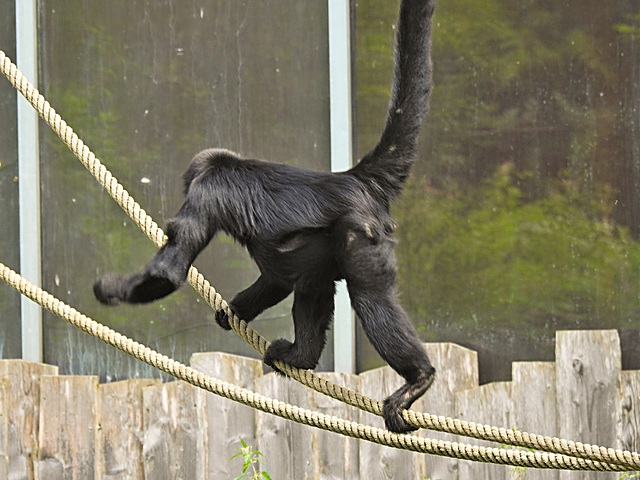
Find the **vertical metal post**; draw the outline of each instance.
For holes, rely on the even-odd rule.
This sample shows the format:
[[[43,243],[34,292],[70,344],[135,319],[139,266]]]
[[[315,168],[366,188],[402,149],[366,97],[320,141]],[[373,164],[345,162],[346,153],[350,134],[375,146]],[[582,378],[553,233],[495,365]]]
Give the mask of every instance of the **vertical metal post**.
[[[350,35],[350,9],[349,0],[328,0],[330,95],[331,166],[333,171],[343,171],[349,169],[352,164],[351,74]],[[345,282],[341,281],[337,287],[334,327],[334,370],[338,372],[355,373],[355,322]]]
[[[40,193],[38,115],[28,102],[18,95],[17,113],[18,129],[18,157],[20,252],[20,270],[22,275],[36,285],[41,285],[41,256]],[[16,60],[21,71],[34,85],[38,85],[37,79],[38,67],[37,40],[37,9],[36,0],[15,0],[16,12]],[[22,340],[22,359],[42,363],[43,355],[42,314],[41,307],[22,296],[21,304]]]

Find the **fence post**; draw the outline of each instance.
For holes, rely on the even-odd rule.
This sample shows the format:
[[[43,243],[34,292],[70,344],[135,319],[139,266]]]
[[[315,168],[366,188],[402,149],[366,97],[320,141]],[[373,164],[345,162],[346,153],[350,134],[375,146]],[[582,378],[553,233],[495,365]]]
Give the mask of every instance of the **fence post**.
[[[70,480],[75,479],[92,480],[96,478],[97,410],[98,376],[41,376],[40,381],[40,403],[38,456],[36,462],[36,478],[44,480]]]
[[[199,411],[205,417],[200,423],[206,430],[205,434],[208,439],[208,445],[205,453],[207,457],[207,480],[224,480],[235,478],[241,470],[237,469],[237,463],[232,463],[228,460],[238,452],[237,448],[241,447],[240,439],[255,447],[256,443],[255,422],[254,410],[249,407],[211,393],[206,393],[202,398],[204,405]],[[255,359],[218,352],[198,353],[192,355],[190,363],[192,367],[215,378],[231,383],[250,390],[255,390],[255,382],[257,377],[262,376],[262,362]]]
[[[616,445],[616,426],[617,422],[616,399],[618,394],[621,370],[621,354],[619,337],[616,330],[604,330],[600,331],[561,331],[556,333],[556,365],[558,433],[560,437],[572,439],[576,441],[610,447]],[[559,476],[560,480],[618,479],[621,475],[592,472],[561,472]]]
[[[156,480],[172,480],[178,478],[197,480],[203,480],[206,469],[204,428],[198,421],[205,416],[197,413],[199,402],[198,395],[205,395],[202,390],[180,381],[175,381],[158,386],[148,387],[143,390],[144,420],[144,445],[143,450],[145,478]]]
[[[617,399],[616,410],[620,416],[617,433],[618,443],[617,448],[637,452],[640,450],[640,371],[625,371],[621,372],[621,383],[619,392]]]
[[[13,480],[34,480],[34,463],[38,438],[39,426],[40,392],[40,375],[57,375],[58,367],[33,363],[21,360],[1,360],[0,365],[0,378],[6,378],[7,384],[7,393],[6,397],[8,413],[7,419],[8,427],[8,476]]]
[[[556,368],[554,362],[513,362],[512,367],[512,392],[513,414],[512,419],[514,428],[523,431],[553,437],[557,435],[556,405]],[[526,480],[555,480],[559,477],[557,471],[549,470],[529,469],[526,476]]]
[[[359,445],[360,467],[360,479],[404,479],[423,478],[426,474],[426,455],[383,446],[362,440]],[[360,373],[360,391],[363,395],[378,399],[384,399],[404,384],[404,379],[389,367],[384,367]],[[384,428],[384,422],[382,418],[365,412],[360,412],[360,423],[367,424],[377,427]],[[416,402],[412,408],[416,410],[424,410],[424,396]]]
[[[8,453],[8,417],[9,413],[7,400],[8,396],[7,386],[9,381],[5,378],[0,377],[0,478],[4,479],[8,478],[8,464],[9,460]]]
[[[314,447],[317,438],[318,430],[275,416],[265,413],[256,411],[256,432],[258,449],[265,455],[265,469],[273,479],[296,479],[313,478],[314,465],[313,461]],[[256,380],[256,390],[268,397],[274,398],[283,402],[292,403],[309,409],[311,390],[292,380],[270,372]]]
[[[472,389],[455,393],[456,417],[477,423],[495,425],[500,427],[509,428],[513,426],[511,414],[513,409],[511,397],[511,382],[495,382]],[[512,480],[510,474],[512,467],[498,465],[478,463],[467,461],[459,461],[459,479]],[[480,445],[487,445],[493,447],[499,446],[494,443],[473,440],[472,443]]]
[[[436,379],[425,395],[423,403],[427,413],[440,416],[451,417],[455,416],[455,392],[478,387],[479,377],[477,352],[452,343],[426,343],[425,348],[436,370]],[[459,460],[437,456],[426,456],[427,477],[432,479],[458,480]],[[420,435],[440,440],[457,442],[462,441],[462,437],[425,430]]]
[[[359,440],[330,432],[318,430],[314,458],[318,462],[314,469],[314,475],[309,478],[334,479],[354,479],[361,478],[359,471]],[[355,421],[359,419],[359,409],[347,405],[318,392],[312,392],[313,404],[309,407],[324,414]],[[343,387],[354,390],[358,389],[359,380],[357,376],[352,374],[322,372],[320,376]]]
[[[97,422],[100,427],[97,456],[98,474],[98,479],[116,478],[120,480],[135,480],[144,478],[143,457],[143,388],[161,385],[160,380],[153,380],[141,379],[139,380],[128,380],[100,385],[98,393],[98,415]]]

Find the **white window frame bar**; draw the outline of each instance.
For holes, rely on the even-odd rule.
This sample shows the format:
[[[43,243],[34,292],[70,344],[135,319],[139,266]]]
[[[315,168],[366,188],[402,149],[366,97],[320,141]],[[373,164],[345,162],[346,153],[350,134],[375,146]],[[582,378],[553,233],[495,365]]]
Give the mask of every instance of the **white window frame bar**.
[[[350,20],[350,0],[327,0],[328,4],[329,50],[331,163],[331,171],[343,171],[352,167],[352,130]],[[334,368],[335,372],[356,373],[355,318],[351,306],[345,282],[341,280],[338,284],[335,300],[334,331]]]
[[[23,276],[36,285],[42,285],[41,213],[39,157],[38,114],[22,96],[18,94],[17,113],[18,160],[20,272]],[[34,85],[38,85],[37,18],[37,0],[15,0],[16,42],[16,61],[21,71]],[[40,306],[21,295],[21,327],[22,359],[34,362],[43,362],[43,343],[42,310]]]

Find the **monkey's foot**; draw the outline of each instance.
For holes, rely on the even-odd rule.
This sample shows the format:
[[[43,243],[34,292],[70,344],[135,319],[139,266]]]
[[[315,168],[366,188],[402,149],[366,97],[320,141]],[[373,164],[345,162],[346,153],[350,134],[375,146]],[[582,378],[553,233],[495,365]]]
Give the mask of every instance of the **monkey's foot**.
[[[395,402],[391,401],[391,396],[384,401],[382,412],[385,421],[385,425],[388,430],[395,433],[408,433],[419,429],[407,423],[403,418],[402,413],[404,409],[401,405],[397,405]]]
[[[264,363],[273,369],[278,374],[285,375],[282,371],[275,366],[275,362],[279,360],[289,365],[302,369],[312,369],[316,367],[317,363],[308,358],[306,358],[302,355],[300,355],[299,350],[294,343],[292,343],[284,339],[279,339],[272,342],[265,353],[264,358]]]
[[[386,428],[390,431],[397,433],[406,433],[417,430],[418,428],[407,423],[402,414],[403,410],[408,409],[418,398],[422,396],[431,385],[435,377],[435,370],[431,367],[430,371],[420,374],[417,380],[412,383],[407,383],[395,392],[384,401],[382,412]]]

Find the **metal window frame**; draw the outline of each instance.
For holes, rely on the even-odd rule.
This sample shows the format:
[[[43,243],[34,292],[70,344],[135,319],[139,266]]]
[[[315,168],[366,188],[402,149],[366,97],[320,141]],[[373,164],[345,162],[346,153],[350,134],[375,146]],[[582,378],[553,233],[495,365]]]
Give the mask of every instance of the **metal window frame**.
[[[350,31],[350,0],[327,0],[328,4],[330,93],[331,167],[333,171],[344,171],[352,166],[353,147],[352,143],[351,64]],[[335,372],[356,373],[356,348],[355,317],[352,310],[345,282],[341,281],[338,285],[335,301],[334,331],[334,368]]]
[[[17,112],[19,205],[19,236],[20,270],[22,275],[36,285],[41,285],[42,275],[41,220],[38,114],[22,96],[18,95]],[[15,0],[16,44],[16,60],[23,74],[38,86],[37,15],[37,0]],[[42,309],[36,304],[21,295],[21,330],[22,358],[29,361],[43,362],[43,332]]]

